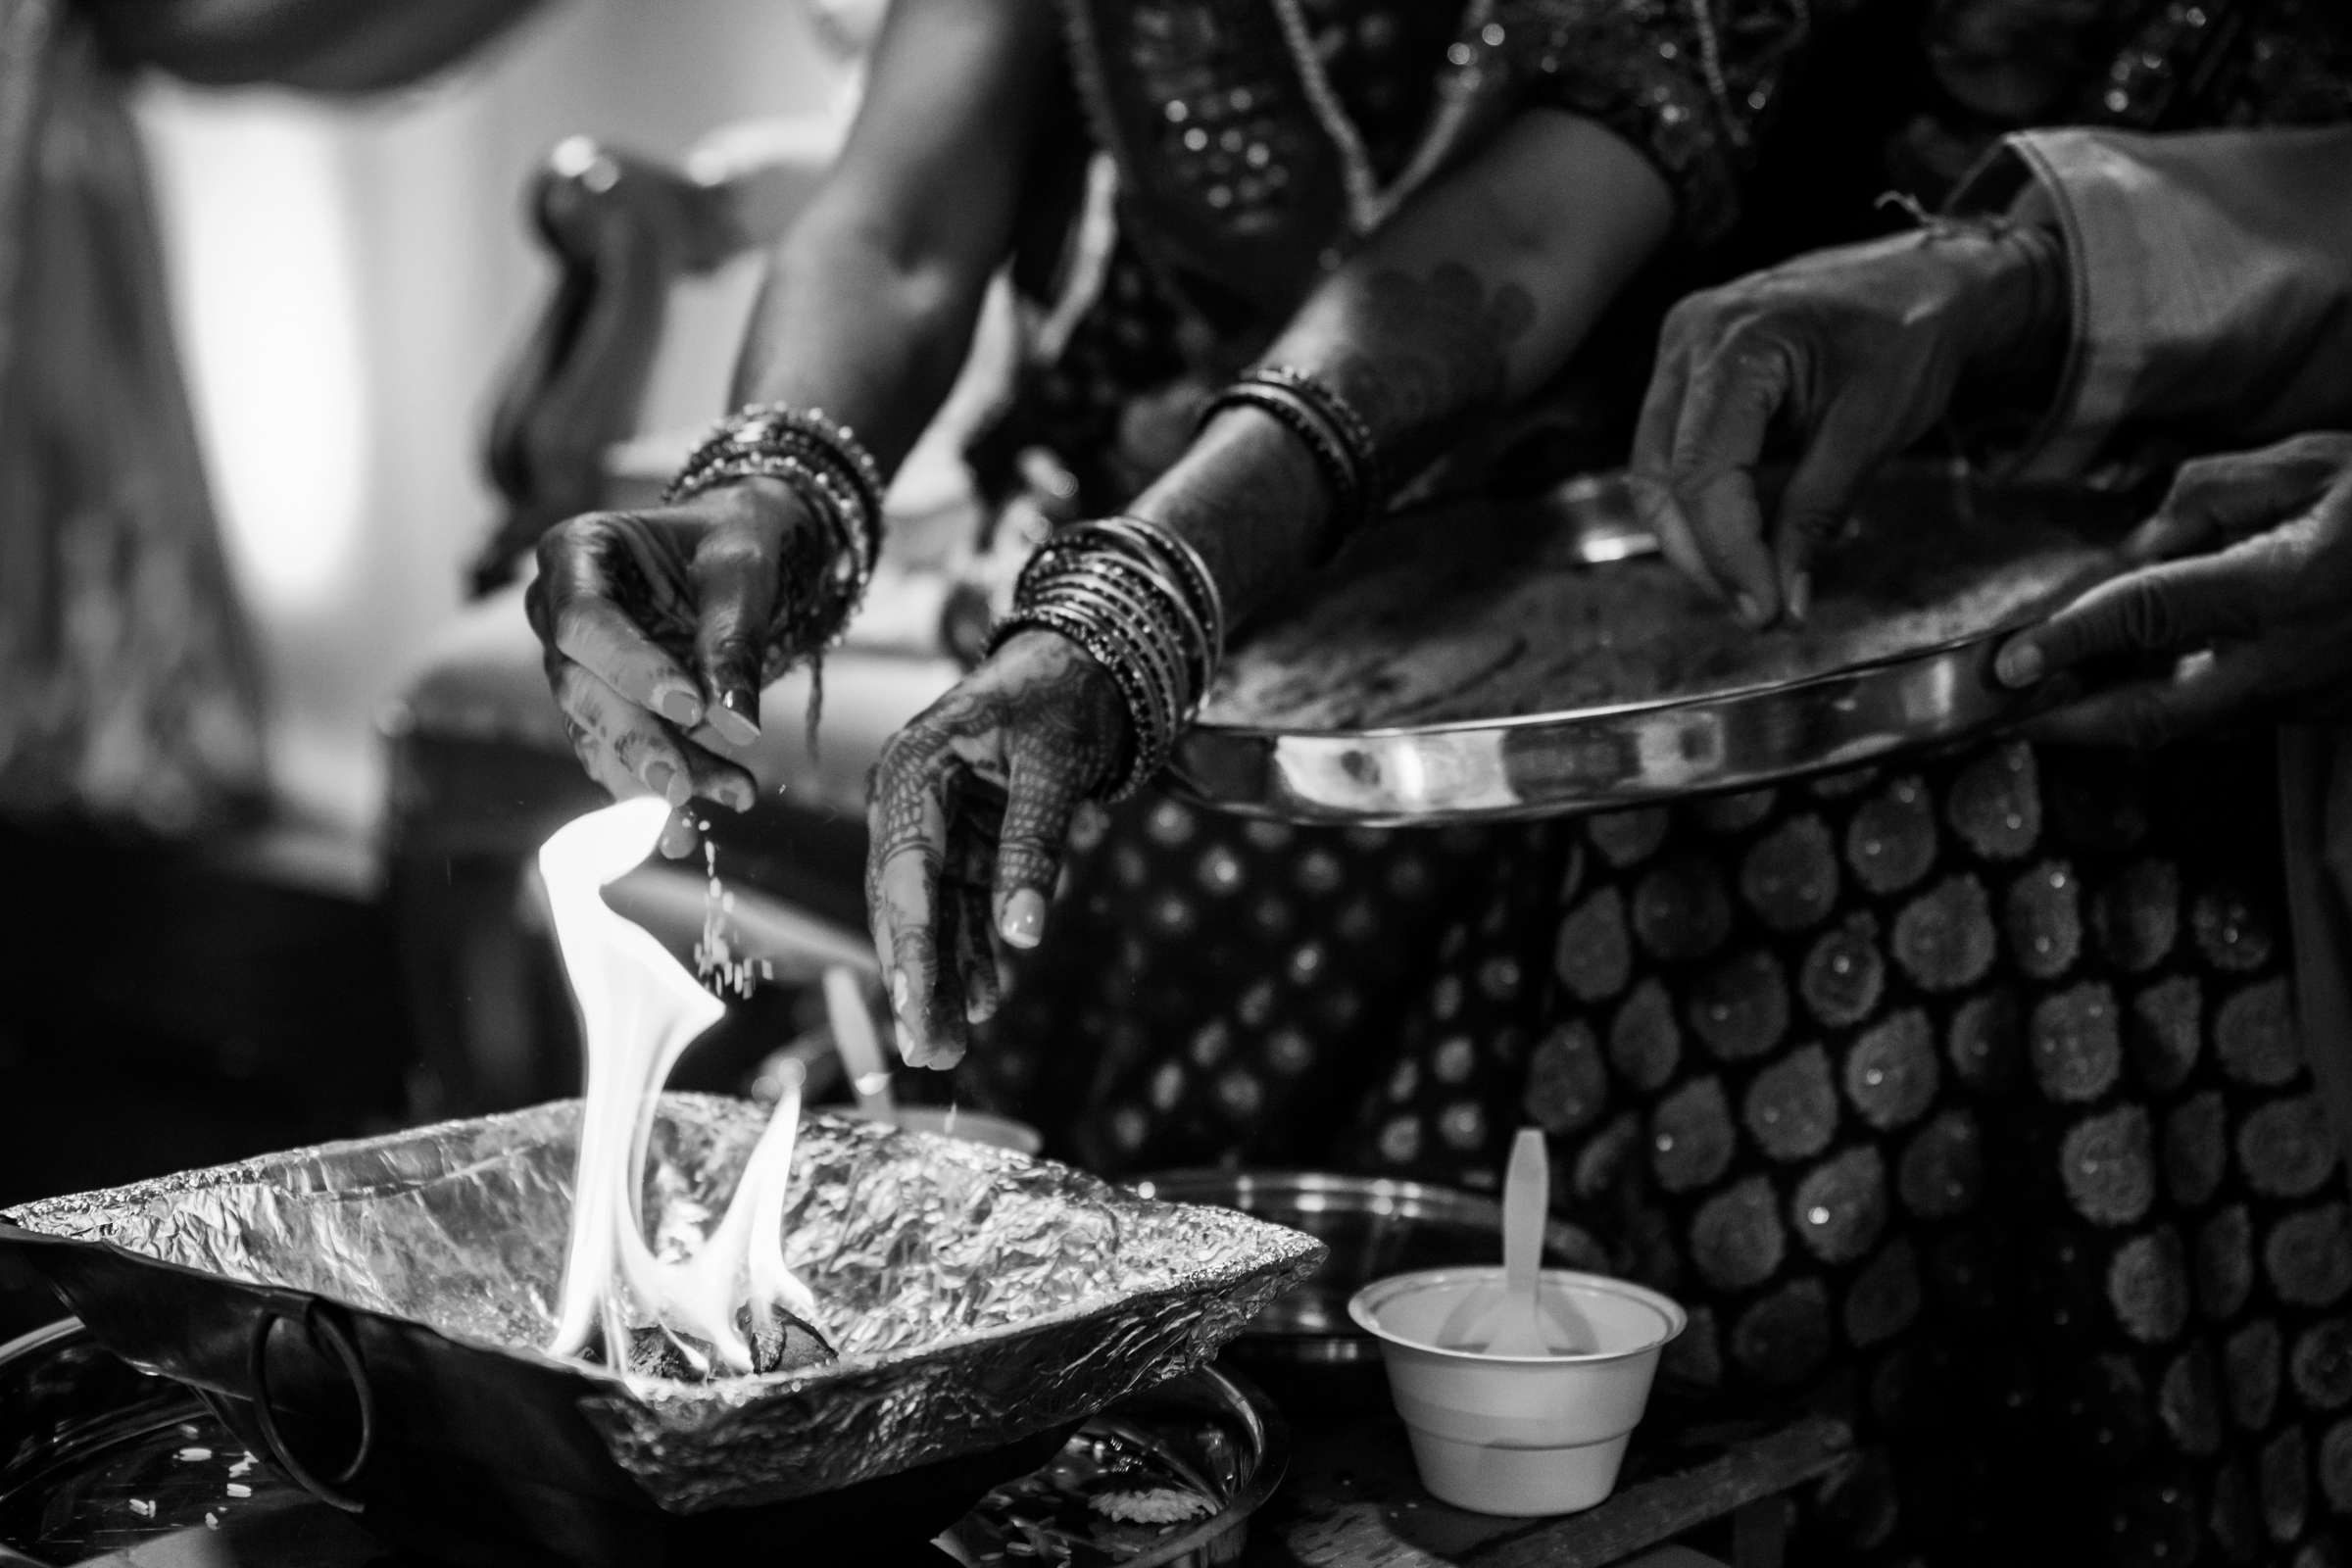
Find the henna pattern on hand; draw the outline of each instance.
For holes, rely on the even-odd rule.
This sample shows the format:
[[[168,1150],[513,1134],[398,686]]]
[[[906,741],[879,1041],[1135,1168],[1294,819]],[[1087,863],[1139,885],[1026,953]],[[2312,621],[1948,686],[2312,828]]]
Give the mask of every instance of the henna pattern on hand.
[[[1001,653],[891,740],[875,772],[865,891],[902,1021],[924,1048],[960,1049],[965,1033],[964,958],[973,949],[959,942],[958,926],[973,903],[985,922],[990,901],[965,897],[995,885],[985,855],[1006,831],[1033,832],[1040,821],[1066,821],[1071,805],[1118,777],[1128,738],[1126,715],[1114,682],[1089,655],[1050,632],[1013,639]],[[909,898],[902,886],[910,857],[917,891]],[[944,831],[935,834],[929,812],[936,800]],[[982,775],[1003,777],[1006,790],[992,788]]]

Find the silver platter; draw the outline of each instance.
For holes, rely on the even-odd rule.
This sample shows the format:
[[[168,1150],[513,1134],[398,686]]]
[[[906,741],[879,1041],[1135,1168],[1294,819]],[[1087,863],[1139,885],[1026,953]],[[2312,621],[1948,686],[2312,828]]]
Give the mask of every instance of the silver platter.
[[[1561,815],[1762,785],[1984,733],[2026,716],[2038,702],[1992,679],[1992,654],[2007,634],[2116,568],[2112,543],[2131,516],[2116,499],[2084,492],[1984,489],[1928,469],[1891,473],[1864,501],[1853,537],[1820,561],[1808,625],[1749,634],[1685,585],[1633,526],[1622,482],[1591,478],[1537,502],[1455,506],[1396,517],[1367,533],[1240,645],[1170,767],[1177,786],[1210,806],[1293,821],[1384,825]]]

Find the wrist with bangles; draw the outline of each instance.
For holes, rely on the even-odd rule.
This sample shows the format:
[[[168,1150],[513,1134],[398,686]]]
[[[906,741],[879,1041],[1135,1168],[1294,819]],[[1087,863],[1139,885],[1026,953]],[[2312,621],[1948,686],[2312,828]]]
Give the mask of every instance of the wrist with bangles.
[[[821,410],[769,404],[750,405],[720,419],[694,449],[662,496],[664,504],[680,504],[725,484],[756,478],[780,483],[820,523],[826,537],[826,562],[811,603],[780,606],[763,650],[762,679],[772,680],[794,664],[837,644],[871,581],[880,549],[885,488],[878,464],[849,426],[828,417]]]
[[[1075,526],[1047,540],[1024,566],[1015,585],[1012,606],[992,630],[987,651],[992,656],[1016,634],[1029,629],[1053,631],[1077,644],[1108,671],[1127,710],[1135,740],[1129,769],[1103,795],[1110,802],[1128,798],[1165,765],[1182,731],[1190,724],[1222,660],[1226,623],[1221,596],[1199,553],[1173,529],[1148,518],[1124,516]]]
[[[1204,428],[1220,413],[1239,407],[1252,408],[1274,418],[1307,451],[1330,494],[1334,523],[1344,539],[1384,514],[1391,493],[1373,429],[1351,403],[1325,379],[1286,365],[1270,365],[1249,371],[1211,397],[1201,411],[1198,428]]]

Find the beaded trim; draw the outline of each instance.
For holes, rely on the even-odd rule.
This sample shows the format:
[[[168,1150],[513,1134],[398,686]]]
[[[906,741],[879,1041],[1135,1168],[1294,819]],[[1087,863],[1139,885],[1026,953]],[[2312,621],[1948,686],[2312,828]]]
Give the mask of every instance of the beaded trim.
[[[763,646],[763,678],[772,680],[801,660],[837,645],[863,598],[880,554],[885,488],[878,464],[849,426],[829,418],[821,410],[751,404],[717,421],[697,445],[663,494],[664,504],[679,504],[724,484],[754,477],[779,480],[826,526],[832,545],[815,603],[807,607],[785,606],[774,618]]]

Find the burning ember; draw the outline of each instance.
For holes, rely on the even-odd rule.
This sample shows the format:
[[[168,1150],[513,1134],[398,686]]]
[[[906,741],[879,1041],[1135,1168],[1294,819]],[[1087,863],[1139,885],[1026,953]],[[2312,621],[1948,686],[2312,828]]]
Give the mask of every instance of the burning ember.
[[[692,1381],[781,1370],[833,1356],[811,1322],[819,1315],[812,1295],[784,1263],[785,1198],[801,1110],[801,1077],[793,1073],[720,1220],[696,1244],[649,1245],[644,1210],[648,1154],[661,1091],[681,1055],[726,1010],[649,932],[609,907],[602,892],[653,854],[668,814],[661,799],[638,799],[614,805],[566,824],[542,847],[539,858],[564,964],[583,1021],[586,1083],[569,1243],[551,1353],[603,1360],[634,1372]]]

